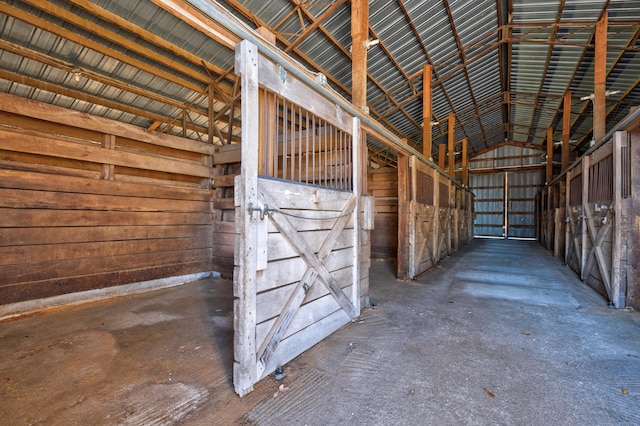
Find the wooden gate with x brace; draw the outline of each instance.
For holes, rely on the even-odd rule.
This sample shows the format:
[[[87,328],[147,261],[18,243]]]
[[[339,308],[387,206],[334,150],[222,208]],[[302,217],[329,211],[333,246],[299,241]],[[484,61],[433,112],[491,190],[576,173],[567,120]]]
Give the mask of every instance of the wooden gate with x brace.
[[[370,212],[365,215],[360,209],[372,210],[372,201],[361,196],[362,162],[367,147],[360,137],[358,120],[349,116],[310,88],[287,74],[284,69],[261,56],[254,45],[244,40],[236,50],[236,70],[242,77],[242,172],[235,180],[235,197],[237,230],[234,279],[234,387],[241,396],[251,391],[255,383],[360,315],[361,282],[368,279],[368,269],[362,259],[363,236],[372,221]],[[370,217],[366,224],[360,218]]]

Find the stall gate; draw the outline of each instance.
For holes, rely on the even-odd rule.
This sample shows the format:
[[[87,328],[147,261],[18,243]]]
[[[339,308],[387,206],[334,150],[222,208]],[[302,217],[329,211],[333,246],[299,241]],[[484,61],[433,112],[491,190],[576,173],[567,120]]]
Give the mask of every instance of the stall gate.
[[[415,156],[399,158],[398,215],[399,219],[398,238],[398,277],[412,279],[433,266],[472,238],[471,231],[473,196],[468,190],[464,190],[454,185],[452,181],[436,170],[418,161]]]
[[[617,307],[625,307],[624,297],[626,284],[625,275],[621,270],[627,265],[623,260],[626,247],[622,247],[623,236],[626,231],[626,219],[630,194],[630,180],[631,170],[626,133],[618,132],[613,138],[590,155],[582,157],[580,166],[566,173],[566,232],[565,263],[580,275],[581,279],[609,300]]]
[[[360,142],[358,121],[286,72],[284,68],[265,59],[251,43],[243,40],[236,50],[236,72],[242,75],[242,154],[241,175],[236,177],[235,194],[237,232],[234,279],[234,387],[241,396],[251,391],[255,383],[332,333],[360,314],[361,260],[361,206],[373,206],[361,196],[362,175],[361,163],[367,145]],[[366,213],[367,222],[372,222],[371,213]]]

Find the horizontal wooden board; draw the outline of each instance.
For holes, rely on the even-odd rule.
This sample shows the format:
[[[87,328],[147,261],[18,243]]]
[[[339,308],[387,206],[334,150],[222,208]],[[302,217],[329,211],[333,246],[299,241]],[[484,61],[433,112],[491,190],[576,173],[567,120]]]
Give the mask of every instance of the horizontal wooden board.
[[[161,265],[210,261],[213,254],[213,249],[201,249],[131,254],[115,256],[106,256],[78,259],[67,259],[40,263],[35,267],[22,264],[0,266],[0,286],[35,281],[49,280],[53,278],[67,278],[144,268],[148,268]]]
[[[397,195],[397,187],[398,183],[396,179],[396,181],[384,180],[376,180],[368,183],[368,188],[370,191],[384,189],[390,189],[395,190],[395,191]]]
[[[118,196],[69,193],[0,188],[0,207],[22,209],[61,209],[66,210],[70,209],[87,210],[120,211],[159,211],[192,212],[212,211],[212,203],[207,201],[178,200],[147,198],[141,198],[130,196]]]
[[[151,239],[120,241],[110,241],[40,245],[0,247],[0,265],[19,265],[30,264],[34,266],[44,262],[49,262],[82,259],[96,257],[114,257],[134,254],[163,252],[179,250],[208,249],[212,244],[211,238],[207,236],[192,238],[179,238]]]
[[[279,209],[279,211],[272,214],[280,214],[284,215],[294,228],[301,231],[330,230],[334,225],[336,221],[341,215],[340,213],[333,211],[298,210],[286,209]],[[270,219],[268,226],[268,232],[277,232],[278,230]],[[345,229],[353,229],[353,220],[350,219],[348,223],[346,224]]]
[[[268,261],[280,260],[298,256],[298,254],[291,246],[286,238],[279,233],[269,233],[267,240],[267,257]],[[330,231],[324,230],[319,231],[311,231],[299,232],[299,234],[307,243],[314,253],[318,253],[321,247]],[[333,248],[334,250],[338,250],[346,248],[353,247],[354,237],[353,229],[343,231],[338,238]]]
[[[184,262],[159,265],[152,265],[147,267],[96,274],[76,276],[62,276],[36,281],[26,282],[15,285],[0,286],[0,299],[2,303],[9,304],[33,299],[56,296],[69,293],[103,288],[126,284],[207,271],[216,270],[211,258],[193,262]]]
[[[214,181],[213,187],[215,188],[232,187],[234,186],[234,180],[237,175],[217,175],[219,176],[215,176]]]
[[[318,299],[301,306],[299,310],[295,313],[294,317],[282,338],[284,339],[323,319],[341,308],[335,299],[328,294]],[[268,332],[276,321],[276,317],[256,325],[256,346],[261,347]]]
[[[241,163],[241,144],[229,144],[231,145],[216,146],[214,155],[213,160],[214,165],[219,165],[231,163]]]
[[[0,227],[31,227],[82,226],[155,225],[184,225],[211,224],[214,219],[214,214],[199,212],[187,213],[163,212],[99,211],[73,210],[54,210],[14,208],[0,208]]]
[[[25,156],[41,159],[45,158],[51,160],[51,157],[44,157],[12,152],[8,151],[0,150],[0,169],[5,170],[13,170],[27,172],[43,173],[48,175],[81,177],[93,179],[100,179],[102,165],[94,165],[91,170],[85,169],[78,169],[66,167],[59,165],[42,164],[42,161],[25,162]],[[86,164],[88,163],[77,162],[81,164]]]
[[[258,272],[256,283],[257,292],[262,292],[300,281],[308,267],[306,263],[300,258],[293,258],[270,262],[267,270]],[[348,267],[353,263],[353,249],[347,249],[334,251],[329,255],[325,264],[327,268],[330,272]]]
[[[168,238],[194,238],[204,236],[213,236],[213,225],[179,225],[163,226],[158,226],[104,226],[82,227],[62,227],[0,228],[0,246],[40,245],[72,243],[116,241]]]
[[[235,209],[234,202],[234,198],[214,198],[213,201],[213,207],[214,209],[225,210],[233,210]]]
[[[276,288],[266,292],[259,293],[257,296],[257,316],[256,320],[257,324],[264,322],[280,314],[291,293],[298,283],[296,282],[289,285]],[[341,270],[331,272],[331,275],[340,283],[344,293],[348,295],[352,283],[353,269],[349,267]],[[314,285],[312,285],[306,295],[303,303],[307,303],[312,302],[319,298],[329,294],[329,291],[326,285],[317,279]]]
[[[77,160],[103,164],[111,164],[128,167],[210,178],[213,178],[213,168],[186,161],[178,161],[125,151],[107,149],[97,146],[90,146],[62,138],[33,131],[22,131],[15,129],[9,130],[0,128],[0,149]]]
[[[353,125],[352,116],[342,110],[338,110],[339,107],[308,86],[305,85],[290,74],[283,83],[278,70],[278,66],[260,54],[259,59],[259,67],[260,83],[272,91],[286,98],[297,105],[309,105],[311,101],[311,109],[313,114],[325,120],[343,130],[350,133]]]
[[[149,131],[140,127],[76,111],[19,97],[5,93],[0,93],[0,110],[23,116],[56,123],[61,123],[77,128],[134,139],[156,145],[169,147],[212,155],[215,146],[200,142],[167,134]]]
[[[341,211],[349,198],[353,196],[352,192],[335,190],[327,188],[306,185],[272,179],[259,178],[258,183],[259,192],[267,191],[270,196],[275,199],[279,208],[288,209],[312,210],[331,211]]]
[[[94,179],[88,179],[80,177],[51,175],[51,174],[0,169],[0,188],[37,190],[83,194],[129,196],[146,198],[205,201],[210,201],[212,197],[212,191],[198,188],[189,189],[143,184]]]

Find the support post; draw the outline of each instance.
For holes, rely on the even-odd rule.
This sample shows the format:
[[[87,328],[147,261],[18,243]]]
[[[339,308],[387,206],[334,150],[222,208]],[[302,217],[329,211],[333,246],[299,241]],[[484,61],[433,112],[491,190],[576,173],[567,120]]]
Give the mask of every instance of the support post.
[[[563,118],[562,135],[562,173],[568,168],[569,164],[570,141],[571,119],[571,91],[566,91],[564,98]]]
[[[409,190],[410,177],[409,172],[409,157],[400,153],[398,156],[398,237],[397,263],[397,279],[404,279],[409,273]]]
[[[607,41],[608,14],[605,10],[601,19],[596,23],[595,36],[594,80],[593,118],[593,138],[596,144],[605,136],[606,130],[606,81]]]
[[[466,188],[468,188],[469,182],[468,158],[468,138],[464,138],[462,142],[462,185]]]
[[[589,226],[588,222],[588,216],[586,210],[590,208],[588,199],[589,193],[589,180],[590,160],[590,156],[587,155],[582,158],[582,220],[583,222],[581,240],[581,255],[580,264],[581,278],[584,282],[589,277],[585,276],[586,270],[585,271],[586,262],[589,252],[587,246]],[[592,244],[596,242],[592,242]]]
[[[432,118],[432,90],[431,86],[432,74],[432,65],[425,65],[423,71],[423,155],[427,158],[431,160],[432,158],[431,152],[432,148],[432,130],[431,126]]]
[[[616,308],[625,308],[625,290],[622,285],[627,283],[622,279],[622,250],[626,243],[623,233],[624,229],[624,219],[627,211],[623,211],[622,192],[622,147],[627,148],[627,132],[617,131],[613,137],[613,184],[614,206],[614,219],[612,253],[611,278],[611,300]]]
[[[449,114],[448,121],[448,151],[449,149],[448,158],[448,173],[451,179],[455,179],[455,151],[454,147],[455,137],[455,114]]]
[[[444,170],[445,165],[446,153],[446,145],[443,143],[439,145],[439,153],[438,164],[440,168],[440,169]]]
[[[352,45],[352,103],[358,108],[364,111],[367,104],[367,48],[365,44],[368,39],[369,34],[368,27],[368,19],[369,11],[368,0],[353,0],[351,3],[351,23]]]
[[[546,174],[546,184],[549,184],[553,179],[553,150],[554,152],[553,145],[553,130],[550,126],[547,130],[547,151]]]
[[[253,390],[253,385],[257,379],[257,367],[255,334],[256,320],[256,289],[258,236],[254,218],[258,215],[247,215],[248,204],[258,205],[257,193],[258,171],[258,154],[257,150],[259,129],[258,74],[258,50],[256,46],[245,40],[236,47],[236,71],[242,77],[242,151],[241,174],[236,180],[236,222],[239,233],[240,253],[244,253],[239,260],[239,272],[234,278],[234,328],[235,332],[234,345],[234,388],[241,397]]]

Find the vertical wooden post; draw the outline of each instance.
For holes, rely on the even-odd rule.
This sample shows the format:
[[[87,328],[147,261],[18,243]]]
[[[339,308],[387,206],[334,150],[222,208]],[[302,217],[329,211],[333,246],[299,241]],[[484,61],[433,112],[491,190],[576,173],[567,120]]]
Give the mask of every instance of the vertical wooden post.
[[[606,130],[606,92],[607,40],[608,14],[605,10],[601,19],[596,23],[595,34],[594,82],[593,117],[593,138],[596,143],[600,141],[605,136]]]
[[[629,220],[628,225],[629,229],[627,233],[627,273],[626,306],[630,306],[636,309],[640,309],[640,166],[640,134],[637,130],[631,132],[628,149],[631,167],[631,197],[628,214]]]
[[[455,180],[455,149],[454,145],[455,139],[455,118],[454,114],[449,114],[448,121],[448,151],[449,149],[448,158],[448,166],[449,170],[448,173],[451,178]]]
[[[236,178],[235,187],[236,225],[241,234],[237,237],[239,246],[238,273],[234,275],[234,359],[234,386],[237,393],[242,397],[252,390],[257,378],[257,367],[255,333],[256,323],[256,288],[258,239],[256,222],[259,218],[258,214],[248,212],[248,204],[258,205],[257,188],[258,152],[257,148],[259,132],[258,71],[258,51],[256,46],[245,40],[239,43],[236,49],[236,72],[241,74],[242,82],[242,152],[241,175]]]
[[[563,118],[562,135],[562,173],[568,168],[569,164],[570,141],[571,119],[571,91],[566,91],[564,98]]]
[[[612,255],[611,278],[611,300],[616,308],[625,308],[625,289],[623,288],[622,271],[621,267],[623,247],[627,245],[623,235],[624,227],[624,218],[627,212],[623,210],[622,193],[622,148],[627,146],[627,132],[617,131],[613,137],[613,173],[614,217]]]
[[[444,143],[439,145],[439,153],[438,164],[441,169],[444,170],[445,166],[446,154],[446,146]]]
[[[423,71],[423,154],[426,158],[431,160],[432,156],[431,152],[432,148],[432,128],[431,124],[432,120],[432,89],[431,85],[432,75],[432,65],[425,65]]]
[[[573,215],[570,204],[571,192],[571,186],[570,184],[572,176],[573,171],[568,171],[565,176],[565,210],[566,216],[569,220],[573,220]],[[572,234],[571,233],[571,226],[566,224],[565,229],[565,240],[564,261],[565,265],[569,265],[569,260],[571,255],[570,251]]]
[[[103,164],[101,168],[101,179],[108,180],[115,180],[115,166],[112,164]],[[115,150],[115,142],[116,138],[115,135],[107,134],[102,134],[102,147],[106,149]]]
[[[353,247],[354,247],[351,301],[358,316],[361,312],[360,297],[360,274],[362,249],[361,238],[361,200],[362,190],[361,186],[363,174],[361,170],[363,166],[363,158],[361,158],[361,150],[357,149],[358,146],[362,145],[366,146],[366,142],[360,143],[361,136],[360,131],[360,122],[358,118],[354,117],[352,121],[353,125],[352,130],[352,140],[356,147],[356,149],[352,149],[353,175],[353,193],[356,198],[355,203],[353,217]]]
[[[468,138],[464,138],[462,142],[462,185],[466,188],[468,188],[469,182],[468,158]]]
[[[550,126],[547,130],[547,152],[546,175],[546,184],[550,184],[553,179],[553,153],[554,149],[553,136],[553,130]]]
[[[587,258],[589,251],[587,248],[588,232],[588,219],[586,209],[590,208],[588,199],[589,185],[590,156],[587,155],[582,158],[582,220],[583,222],[581,240],[581,255],[580,264],[581,278],[584,282],[587,278],[585,268]]]
[[[434,186],[433,190],[434,198],[433,232],[432,253],[434,254],[434,258],[438,261],[441,259],[440,238],[441,227],[440,226],[440,217],[442,214],[442,207],[440,204],[440,174],[435,168],[433,171],[433,182]],[[444,143],[439,146],[444,146]]]
[[[397,278],[404,279],[407,275],[409,271],[409,250],[408,246],[409,238],[409,164],[409,157],[400,153],[398,155],[398,241],[397,264]]]
[[[214,117],[215,113],[214,104],[215,101],[214,96],[214,88],[212,84],[209,84],[207,92],[208,100],[208,107],[207,111],[208,115],[208,143],[213,145],[214,131]],[[225,143],[222,140],[221,143]]]
[[[564,249],[566,221],[565,220],[567,215],[566,210],[566,182],[561,180],[557,182],[558,204],[555,213],[554,253],[555,257],[562,258],[564,254]]]
[[[352,103],[358,108],[364,110],[367,105],[367,49],[365,45],[369,35],[368,26],[368,19],[369,11],[368,0],[351,0],[351,24],[352,46]]]
[[[417,247],[418,241],[417,236],[418,224],[416,206],[417,171],[416,168],[416,158],[413,154],[409,159],[408,184],[407,192],[408,198],[407,222],[408,232],[408,261],[408,268],[407,273],[404,278],[414,279],[417,274],[418,266],[420,259],[417,258]]]

